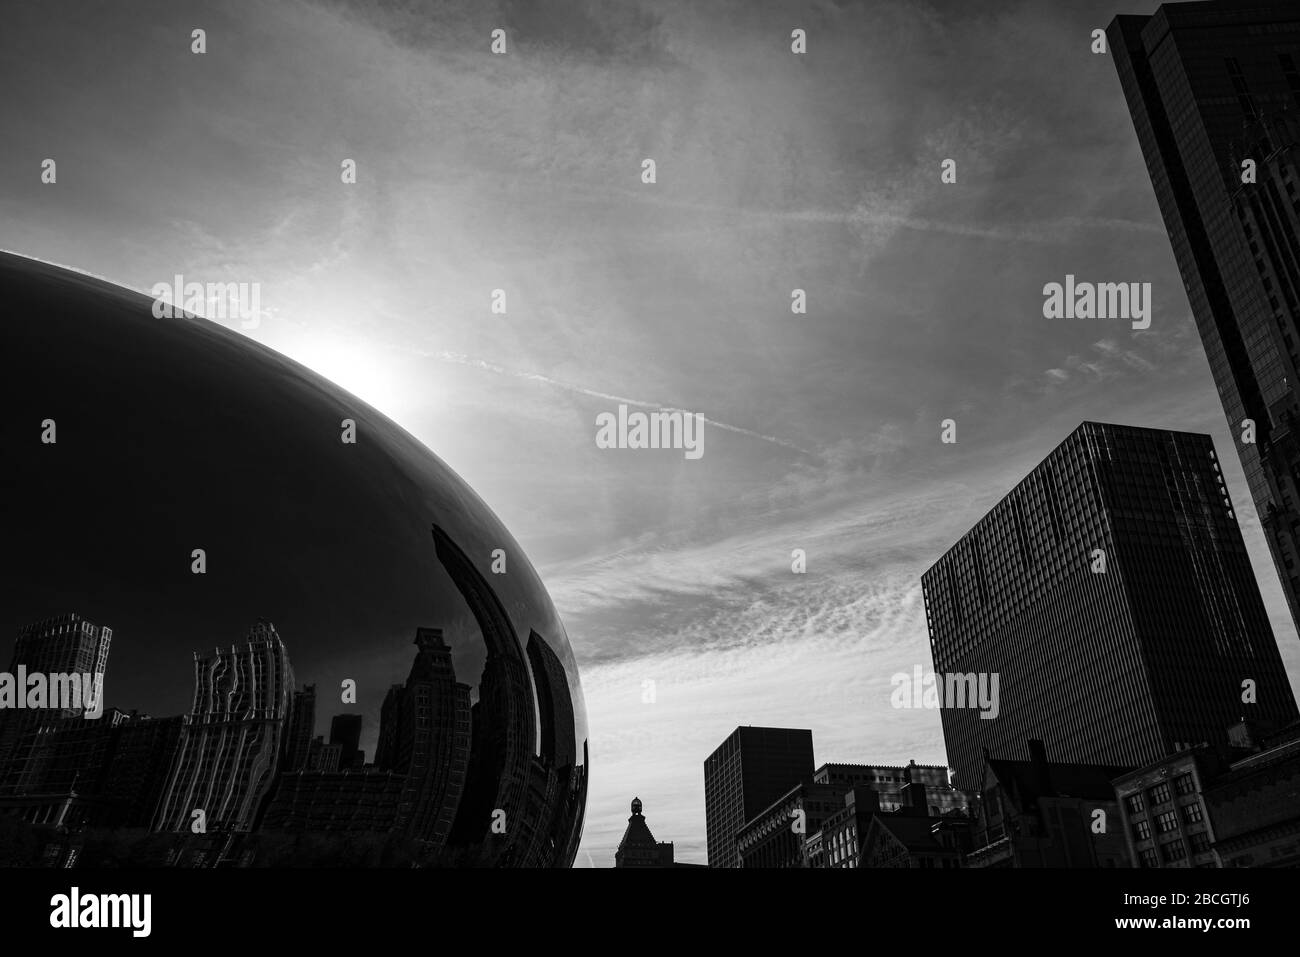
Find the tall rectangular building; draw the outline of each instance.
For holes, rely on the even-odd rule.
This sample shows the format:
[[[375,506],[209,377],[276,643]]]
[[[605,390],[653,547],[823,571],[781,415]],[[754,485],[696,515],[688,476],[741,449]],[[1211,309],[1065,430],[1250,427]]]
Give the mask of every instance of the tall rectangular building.
[[[290,715],[287,725],[281,765],[282,771],[288,773],[306,769],[311,755],[315,724],[316,698],[316,686],[312,683],[293,693]]]
[[[708,862],[711,867],[742,867],[736,836],[743,826],[793,787],[810,780],[814,770],[812,735],[810,730],[751,727],[737,728],[704,762]]]
[[[970,687],[973,681],[998,691],[994,708],[979,708],[979,696],[950,694],[939,699],[948,755],[959,788],[978,788],[984,748],[995,759],[1018,755],[1026,739],[1042,738],[1060,763],[1141,767],[1187,744],[1226,742],[1226,728],[1243,717],[1290,722],[1298,713],[1209,436],[1084,422],[922,576],[925,605],[937,686]]]
[[[10,675],[18,675],[21,667],[27,675],[42,674],[49,683],[56,676],[90,676],[90,687],[82,689],[81,707],[72,708],[18,709],[0,708],[0,796],[17,794],[24,789],[23,781],[31,779],[32,770],[27,766],[36,760],[42,725],[64,719],[81,718],[102,708],[102,702],[87,697],[104,693],[102,683],[112,639],[112,628],[93,624],[75,613],[54,616],[20,628],[8,671]]]
[[[75,614],[63,614],[20,628],[9,671],[15,674],[19,665],[24,665],[28,673],[59,674],[85,674],[100,675],[104,673],[111,643],[112,630],[107,627],[97,626]]]
[[[1300,3],[1260,0],[1248,3],[1203,2],[1162,5],[1152,16],[1119,16],[1108,28],[1108,41],[1199,332],[1292,615],[1300,628],[1300,401],[1297,372],[1300,365],[1300,171],[1297,167],[1300,99]]]
[[[396,826],[433,849],[441,849],[447,842],[464,793],[469,767],[472,728],[469,684],[457,682],[452,653],[439,628],[417,628],[415,642],[418,650],[405,684],[391,687],[382,705],[379,739],[375,762],[378,767],[405,776],[396,816]]]
[[[337,714],[331,720],[329,744],[340,746],[339,770],[363,767],[365,755],[359,746],[362,730],[363,718],[362,714]]]

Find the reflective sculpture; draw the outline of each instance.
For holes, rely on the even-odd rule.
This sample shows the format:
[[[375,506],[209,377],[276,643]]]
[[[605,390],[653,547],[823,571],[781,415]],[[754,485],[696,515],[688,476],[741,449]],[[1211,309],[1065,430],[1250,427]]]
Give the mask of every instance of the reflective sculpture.
[[[4,626],[16,639],[10,667],[11,701],[0,709],[0,827],[10,864],[233,866],[571,866],[580,837],[586,790],[586,721],[577,672],[565,631],[534,569],[493,513],[445,464],[394,423],[320,376],[225,328],[195,317],[156,318],[147,297],[52,266],[0,254],[0,289],[8,306],[2,342],[17,408],[9,413],[7,547],[16,562],[3,598]],[[48,677],[45,698],[33,695],[34,674]]]

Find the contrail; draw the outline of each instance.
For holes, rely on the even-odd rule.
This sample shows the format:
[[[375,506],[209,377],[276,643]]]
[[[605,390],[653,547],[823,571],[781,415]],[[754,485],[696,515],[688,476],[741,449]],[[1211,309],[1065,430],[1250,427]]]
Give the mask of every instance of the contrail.
[[[973,238],[1048,245],[1064,244],[1070,241],[1069,231],[1084,229],[1106,230],[1164,235],[1166,230],[1160,223],[1109,217],[1066,216],[1055,220],[1039,220],[1005,224],[973,224],[942,221],[884,209],[873,209],[867,202],[858,202],[850,209],[777,209],[722,205],[668,198],[643,191],[611,187],[593,186],[573,198],[579,201],[606,202],[613,195],[643,204],[698,213],[704,212],[764,221],[860,226],[887,226]]]
[[[536,373],[521,372],[508,369],[481,359],[447,351],[432,352],[418,351],[420,355],[458,364],[504,376],[543,384],[572,393],[652,410],[693,414],[688,410],[589,389]],[[768,442],[813,458],[820,458],[817,454],[780,438],[704,417],[703,421],[716,428]]]

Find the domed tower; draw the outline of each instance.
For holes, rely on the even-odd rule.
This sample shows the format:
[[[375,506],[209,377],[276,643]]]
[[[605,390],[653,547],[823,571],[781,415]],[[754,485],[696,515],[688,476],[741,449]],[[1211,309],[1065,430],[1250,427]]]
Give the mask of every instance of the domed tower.
[[[631,815],[628,820],[628,826],[615,854],[615,867],[674,867],[674,851],[672,842],[656,842],[643,816],[643,805],[638,796],[631,801]]]

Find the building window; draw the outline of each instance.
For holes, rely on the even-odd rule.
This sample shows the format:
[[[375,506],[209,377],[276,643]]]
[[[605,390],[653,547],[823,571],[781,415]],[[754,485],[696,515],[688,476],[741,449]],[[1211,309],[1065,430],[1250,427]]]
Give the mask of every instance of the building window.
[[[1138,820],[1133,826],[1134,838],[1139,841],[1147,840],[1151,837],[1151,833],[1149,823],[1145,820]]]
[[[1177,777],[1174,782],[1176,793],[1180,796],[1184,796],[1193,793],[1195,787],[1193,778],[1190,773],[1186,773]]]
[[[1154,848],[1143,848],[1140,852],[1140,856],[1141,866],[1145,868],[1155,868],[1159,867],[1159,862],[1157,854]]]
[[[1190,835],[1190,842],[1193,853],[1204,853],[1210,851],[1210,841],[1207,833],[1203,832],[1198,832]]]
[[[1203,818],[1203,814],[1201,806],[1198,802],[1194,802],[1183,807],[1184,820],[1189,824],[1200,822]]]
[[[1158,833],[1166,833],[1177,829],[1177,819],[1174,811],[1168,811],[1159,815],[1156,821],[1156,825]]]
[[[1150,789],[1149,796],[1153,806],[1165,803],[1171,801],[1171,792],[1168,783],[1162,783]]]
[[[1125,800],[1127,809],[1130,814],[1141,813],[1144,809],[1143,795],[1139,792],[1128,796]]]
[[[1167,844],[1161,846],[1165,861],[1176,862],[1185,859],[1187,855],[1186,847],[1181,839],[1177,839]]]

